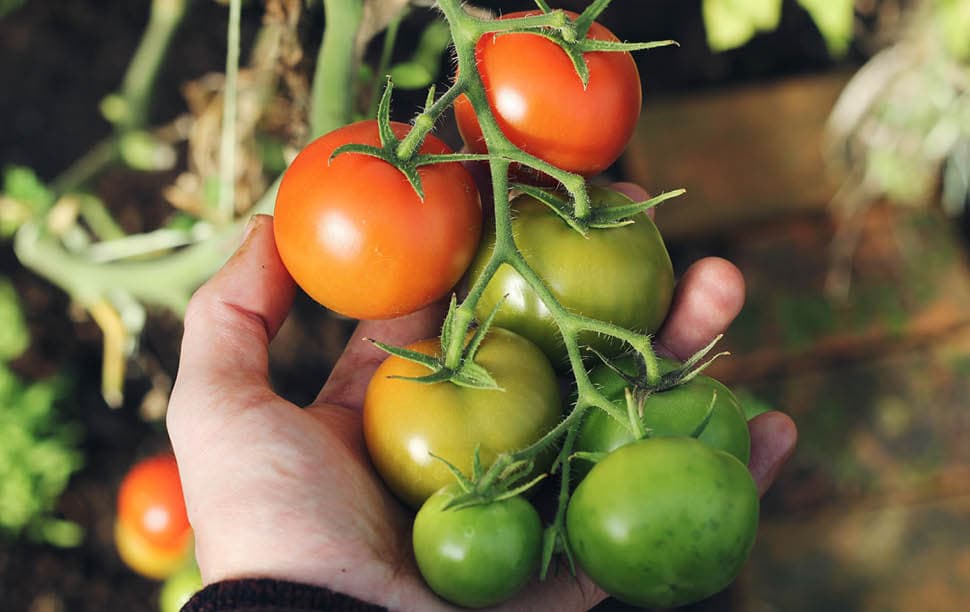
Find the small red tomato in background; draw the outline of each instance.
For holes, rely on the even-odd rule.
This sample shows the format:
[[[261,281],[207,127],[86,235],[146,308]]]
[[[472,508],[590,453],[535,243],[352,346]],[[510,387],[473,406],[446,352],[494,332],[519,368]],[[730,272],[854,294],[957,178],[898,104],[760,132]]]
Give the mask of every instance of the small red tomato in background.
[[[285,266],[302,289],[321,304],[344,315],[362,319],[389,318],[413,312],[444,296],[459,280],[476,251],[481,232],[481,204],[473,178],[460,163],[429,164],[418,169],[425,197],[422,201],[404,175],[389,163],[366,154],[348,153],[329,159],[335,149],[349,142],[381,147],[377,121],[369,120],[342,127],[310,143],[293,161],[284,175],[276,201],[274,228],[277,246]],[[440,155],[453,152],[440,140],[429,134],[419,152]],[[391,123],[392,130],[401,139],[411,128],[407,124]]]
[[[150,578],[164,578],[185,564],[192,552],[192,532],[187,516],[176,460],[171,454],[164,454],[145,459],[136,464],[123,479],[118,495],[118,512],[115,525],[115,536],[116,546],[123,561],[136,571]]]
[[[565,170],[587,176],[599,174],[616,160],[629,142],[641,109],[641,88],[638,70],[631,55],[626,52],[589,52],[584,54],[589,70],[589,81],[585,89],[568,55],[554,42],[540,35],[525,33],[483,35],[476,46],[476,58],[493,114],[506,137],[519,148]],[[486,152],[483,136],[470,101],[465,95],[456,100],[455,112],[459,130],[471,150],[481,153]],[[601,24],[593,23],[586,38],[615,41],[617,37]],[[507,14],[503,19],[539,14],[538,10]]]

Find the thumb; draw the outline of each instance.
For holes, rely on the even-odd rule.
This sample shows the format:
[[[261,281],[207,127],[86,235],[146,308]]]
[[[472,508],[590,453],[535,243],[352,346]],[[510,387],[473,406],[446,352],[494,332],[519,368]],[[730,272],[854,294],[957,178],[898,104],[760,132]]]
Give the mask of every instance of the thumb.
[[[218,273],[195,292],[187,308],[179,367],[168,415],[170,431],[187,421],[196,421],[195,416],[204,408],[207,413],[237,404],[231,399],[247,393],[268,391],[268,345],[286,318],[295,290],[294,283],[283,265],[276,248],[271,217],[257,214],[250,222],[242,245]]]

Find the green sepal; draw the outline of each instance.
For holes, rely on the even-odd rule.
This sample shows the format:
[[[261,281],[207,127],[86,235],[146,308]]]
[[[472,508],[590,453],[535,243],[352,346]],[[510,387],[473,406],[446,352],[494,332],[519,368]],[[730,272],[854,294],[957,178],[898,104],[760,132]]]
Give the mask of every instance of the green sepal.
[[[440,363],[436,358],[426,354],[406,348],[393,346],[373,339],[368,338],[367,340],[377,347],[387,353],[424,366],[435,372],[440,369]]]
[[[632,203],[628,205],[595,208],[591,211],[589,223],[590,227],[601,229],[626,225],[634,222],[632,217],[655,207],[661,203],[680,196],[687,192],[684,188],[666,192],[644,201]]]
[[[458,386],[477,389],[502,391],[503,390],[485,368],[471,361],[464,361],[457,372],[451,372],[447,380]]]
[[[506,300],[508,296],[502,296],[491,310],[486,318],[480,323],[471,339],[464,349],[463,363],[473,362],[478,351],[499,310]]]
[[[542,12],[547,14],[551,12],[552,10],[548,3],[544,0],[535,0],[536,5]]]
[[[451,345],[451,339],[453,336],[453,328],[455,325],[455,320],[457,308],[457,298],[456,294],[452,293],[449,303],[449,307],[442,324],[440,335],[440,343],[443,351]],[[464,330],[460,330],[460,333],[464,333]]]
[[[668,40],[641,42],[623,42],[586,38],[576,43],[578,50],[584,53],[589,52],[632,52],[670,46],[679,46],[679,42],[672,40]]]
[[[600,451],[594,452],[578,451],[569,456],[569,460],[581,460],[588,461],[595,464],[603,460],[608,454],[608,453]]]
[[[444,458],[429,452],[428,454],[433,458],[443,463],[446,468],[452,473],[459,485],[465,493],[473,492],[474,488],[474,485],[470,479],[459,469],[453,464]],[[446,505],[444,509],[448,509],[453,506],[455,501],[454,499]],[[478,452],[476,447],[476,454]]]
[[[540,580],[544,581],[548,575],[549,568],[552,564],[552,558],[555,553],[561,553],[566,559],[571,576],[576,576],[576,568],[573,556],[564,533],[560,525],[550,525],[544,530],[543,537],[543,546],[542,555],[540,563]]]
[[[390,125],[390,104],[393,88],[393,82],[389,74],[386,79],[386,84],[378,105],[377,118],[380,139],[382,147],[387,150],[392,150],[398,144],[398,140]]]
[[[531,197],[545,205],[549,208],[564,222],[572,229],[584,237],[588,235],[584,226],[577,220],[569,203],[565,200],[541,188],[526,184],[514,183],[509,186],[522,193]]]
[[[424,201],[425,197],[421,180],[420,175],[415,164],[410,161],[399,160],[397,167],[404,175],[422,202]]]
[[[728,351],[723,351],[714,355],[704,363],[698,365],[713,349],[716,344],[723,338],[723,334],[719,334],[707,345],[695,353],[689,358],[679,367],[663,376],[657,386],[657,390],[665,390],[688,382],[700,374],[710,366],[714,361],[720,357],[730,355]]]
[[[336,148],[331,154],[328,160],[328,165],[337,157],[344,154],[353,153],[367,155],[380,159],[389,163],[394,164],[390,159],[386,150],[378,147],[357,143],[347,143]]]
[[[704,432],[712,418],[717,398],[717,393],[716,389],[713,393],[712,398],[705,416],[695,429],[691,432],[690,437],[697,438]]]

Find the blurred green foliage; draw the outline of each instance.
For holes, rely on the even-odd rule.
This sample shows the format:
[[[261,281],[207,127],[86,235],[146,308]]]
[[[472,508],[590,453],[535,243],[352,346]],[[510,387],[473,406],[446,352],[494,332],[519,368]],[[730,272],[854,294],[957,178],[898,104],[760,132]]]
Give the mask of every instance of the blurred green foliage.
[[[709,45],[716,53],[742,46],[758,33],[771,31],[777,28],[781,17],[782,0],[703,0],[703,16]],[[830,52],[838,57],[847,51],[852,36],[854,13],[852,0],[798,0],[799,4],[809,13],[826,42]]]
[[[82,433],[79,424],[63,417],[58,405],[66,394],[67,385],[61,378],[31,383],[22,382],[6,365],[0,365],[0,446],[0,536],[6,539],[25,537],[63,547],[77,546],[83,537],[82,529],[74,523],[56,518],[55,506],[71,475],[82,466],[83,458],[79,445]]]
[[[81,528],[72,522],[59,519],[54,514],[57,501],[73,473],[81,467],[83,458],[79,448],[82,432],[78,422],[64,417],[60,401],[66,396],[68,385],[64,379],[54,379],[29,383],[21,380],[5,363],[19,355],[30,345],[30,336],[16,291],[8,279],[0,276],[0,539],[12,539],[23,537],[63,547],[77,546],[83,535]],[[28,194],[32,188],[30,175],[21,172],[20,176]]]
[[[32,169],[20,166],[9,166],[3,171],[2,191],[0,195],[0,237],[9,238],[26,221],[33,218],[39,218],[50,208],[54,201],[54,195],[48,188],[36,175]]]

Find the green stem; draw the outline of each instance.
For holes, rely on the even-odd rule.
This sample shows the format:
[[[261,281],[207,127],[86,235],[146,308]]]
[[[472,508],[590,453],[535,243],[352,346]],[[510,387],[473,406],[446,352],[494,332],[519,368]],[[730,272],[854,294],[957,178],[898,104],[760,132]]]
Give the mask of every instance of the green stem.
[[[129,131],[142,128],[148,121],[151,98],[160,67],[174,35],[186,14],[190,0],[153,0],[148,24],[140,43],[128,67],[120,88],[120,95],[123,105],[117,126],[120,131]]]
[[[222,227],[211,237],[180,250],[152,260],[97,263],[66,250],[55,237],[43,231],[37,222],[29,222],[19,229],[14,240],[15,253],[23,264],[62,288],[81,304],[90,305],[117,291],[122,291],[142,302],[167,308],[182,316],[193,291],[213,274],[229,257],[237,245],[248,219],[241,219]],[[253,214],[271,212],[278,187],[278,180],[251,210]]]
[[[356,88],[356,79],[359,62],[356,40],[363,17],[364,0],[323,0],[326,24],[323,40],[318,54],[311,95],[310,124],[310,137],[315,138],[352,122]]]
[[[233,218],[235,210],[236,123],[238,90],[237,81],[239,67],[240,39],[241,0],[230,0],[227,39],[226,74],[223,95],[223,108],[219,160],[219,185],[217,211],[217,219],[222,223],[227,223]]]
[[[463,92],[466,86],[466,79],[458,78],[452,86],[438,99],[415,118],[413,127],[398,145],[396,151],[397,157],[403,160],[408,160],[418,151],[426,136],[434,127],[440,117],[454,102]]]

